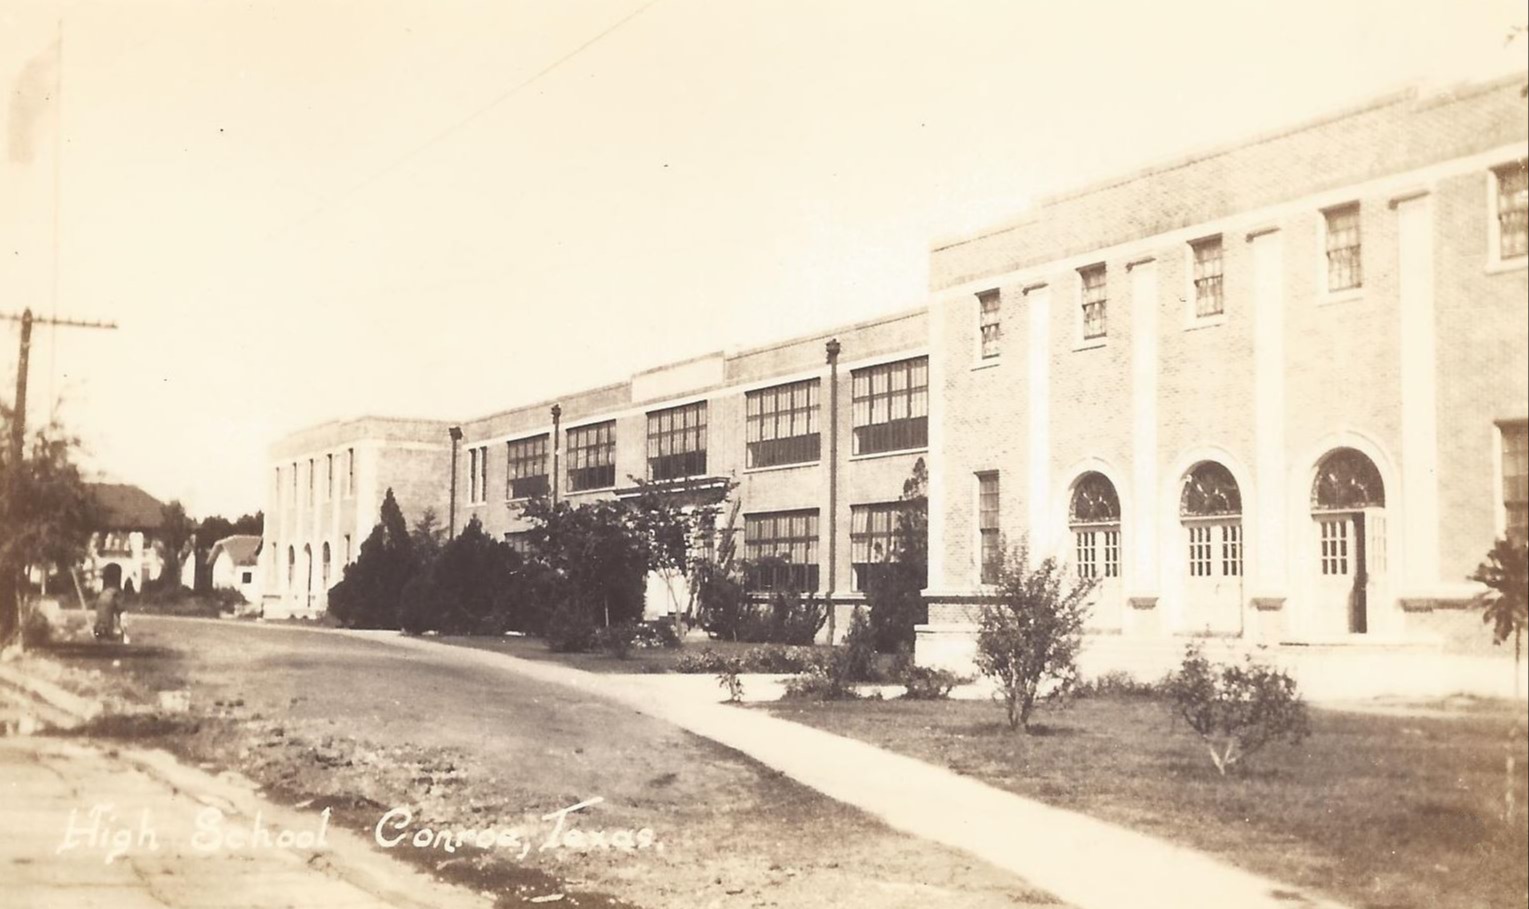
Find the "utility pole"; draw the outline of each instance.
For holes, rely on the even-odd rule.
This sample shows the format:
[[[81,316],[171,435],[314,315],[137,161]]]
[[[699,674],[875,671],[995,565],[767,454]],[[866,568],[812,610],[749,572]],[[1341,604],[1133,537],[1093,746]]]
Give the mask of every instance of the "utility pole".
[[[21,326],[15,397],[9,445],[9,501],[14,508],[21,493],[22,466],[25,449],[28,378],[32,329],[35,324],[78,328],[117,329],[116,323],[35,316],[29,307],[20,314],[0,313],[0,320],[19,322]],[[24,566],[19,564],[0,564],[0,647],[9,642],[19,626],[18,574]]]

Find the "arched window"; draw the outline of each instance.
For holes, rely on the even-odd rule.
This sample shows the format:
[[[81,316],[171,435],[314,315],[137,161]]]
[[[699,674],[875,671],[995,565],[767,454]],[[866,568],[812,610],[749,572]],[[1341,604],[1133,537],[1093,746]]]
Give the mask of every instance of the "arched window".
[[[321,581],[324,589],[328,589],[331,570],[331,549],[330,544],[326,541],[322,547],[322,568]]]
[[[1077,572],[1082,578],[1112,578],[1120,576],[1121,512],[1118,496],[1112,482],[1100,472],[1090,472],[1080,477],[1074,485],[1069,508],[1069,525],[1074,535]]]
[[[287,588],[291,588],[295,579],[295,559],[296,555],[295,548],[289,545],[287,552],[288,557],[287,562]]]
[[[305,567],[305,593],[311,595],[313,584],[313,557],[311,549],[311,544],[306,544],[303,551]]]
[[[1314,511],[1350,511],[1373,507],[1383,507],[1385,503],[1384,488],[1379,472],[1372,461],[1361,452],[1348,448],[1339,448],[1324,457],[1319,465],[1312,492],[1312,506]]]
[[[1196,578],[1237,577],[1243,574],[1241,513],[1242,505],[1239,487],[1228,469],[1219,463],[1208,461],[1195,466],[1185,477],[1180,501],[1180,516],[1187,533],[1189,575]]]

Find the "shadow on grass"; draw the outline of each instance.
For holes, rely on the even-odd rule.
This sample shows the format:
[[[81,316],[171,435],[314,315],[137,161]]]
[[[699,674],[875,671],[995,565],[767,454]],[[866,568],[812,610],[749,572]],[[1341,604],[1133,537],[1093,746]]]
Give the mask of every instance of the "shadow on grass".
[[[167,647],[124,644],[117,642],[86,642],[60,642],[42,646],[37,650],[48,655],[75,660],[130,660],[179,659],[179,654]]]

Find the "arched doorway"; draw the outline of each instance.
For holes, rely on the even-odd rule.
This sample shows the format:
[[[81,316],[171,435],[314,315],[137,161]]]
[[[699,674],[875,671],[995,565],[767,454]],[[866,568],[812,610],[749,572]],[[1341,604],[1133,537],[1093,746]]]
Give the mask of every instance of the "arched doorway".
[[[1205,630],[1219,632],[1240,632],[1243,597],[1243,534],[1241,493],[1235,478],[1225,466],[1215,461],[1202,461],[1183,476],[1178,515],[1183,529],[1185,627],[1189,630]]]
[[[321,553],[321,573],[320,594],[323,604],[327,606],[327,594],[330,586],[331,568],[331,547],[327,541],[322,544]]]
[[[1072,536],[1074,568],[1079,578],[1095,581],[1089,626],[1097,628],[1119,628],[1121,620],[1121,508],[1118,494],[1112,481],[1102,473],[1093,471],[1083,474],[1074,482],[1069,500],[1069,527]]]
[[[1369,457],[1353,448],[1339,448],[1328,453],[1319,462],[1311,493],[1314,545],[1308,558],[1314,558],[1317,619],[1318,628],[1357,634],[1368,633],[1375,593],[1384,574],[1385,528],[1385,493],[1380,473]]]
[[[311,545],[306,543],[303,550],[304,562],[304,568],[303,609],[311,609],[313,604],[313,597],[314,563]]]
[[[108,589],[120,590],[122,586],[122,579],[123,571],[121,565],[116,563],[107,563],[102,569],[101,577],[103,590]]]
[[[296,555],[295,548],[289,545],[287,552],[286,589],[290,592],[293,588],[295,576]]]

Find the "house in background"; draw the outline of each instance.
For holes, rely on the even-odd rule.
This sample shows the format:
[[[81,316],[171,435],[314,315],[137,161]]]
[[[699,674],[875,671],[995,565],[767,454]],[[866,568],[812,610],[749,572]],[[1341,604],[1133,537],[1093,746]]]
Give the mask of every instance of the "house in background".
[[[238,591],[248,603],[260,602],[261,587],[257,570],[263,537],[256,535],[232,535],[217,541],[210,549],[207,558],[211,576],[211,585],[214,590],[226,589]]]
[[[167,562],[163,544],[159,538],[163,525],[164,504],[138,487],[129,484],[93,483],[88,488],[100,515],[98,525],[91,535],[82,569],[82,583],[94,593],[109,587],[127,592],[140,592],[146,583],[157,580],[165,569]]]

